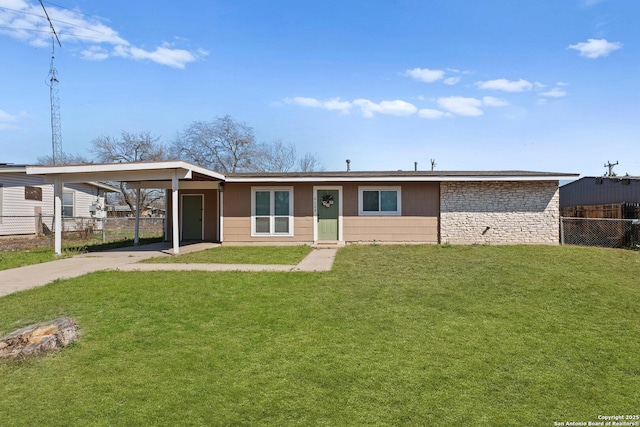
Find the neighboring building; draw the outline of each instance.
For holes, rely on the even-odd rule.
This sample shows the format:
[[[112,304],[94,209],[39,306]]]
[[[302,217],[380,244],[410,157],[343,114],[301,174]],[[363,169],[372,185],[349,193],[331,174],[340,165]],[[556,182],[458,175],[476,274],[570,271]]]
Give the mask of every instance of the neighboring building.
[[[127,205],[106,205],[106,216],[109,217],[118,218],[135,217],[135,210],[133,210]],[[165,210],[166,209],[152,206],[147,206],[141,210],[141,217],[161,218],[165,216]]]
[[[199,240],[216,241],[231,244],[294,244],[371,242],[390,243],[513,244],[545,244],[554,245],[559,243],[559,181],[577,178],[576,174],[518,171],[474,172],[411,171],[371,172],[243,173],[224,175],[183,161],[49,167],[30,167],[28,174],[46,175],[63,183],[85,180],[138,182],[141,188],[164,188],[167,192],[167,229],[165,235],[173,244],[175,254],[179,251],[179,241]]]
[[[561,208],[575,206],[585,206],[609,204],[622,203],[640,203],[640,177],[622,176],[624,177],[584,177],[564,185],[560,187],[560,204]]]
[[[45,232],[50,229],[51,219],[54,214],[54,197],[53,184],[45,182],[45,176],[29,175],[25,174],[27,166],[0,163],[0,236],[38,234]],[[105,217],[105,192],[120,191],[116,188],[105,184],[94,182],[68,184],[64,187],[62,199],[62,215],[66,218],[78,217],[99,219]]]
[[[570,216],[598,218],[637,218],[640,211],[640,177],[622,176],[624,177],[584,177],[560,187],[560,206],[563,216]]]

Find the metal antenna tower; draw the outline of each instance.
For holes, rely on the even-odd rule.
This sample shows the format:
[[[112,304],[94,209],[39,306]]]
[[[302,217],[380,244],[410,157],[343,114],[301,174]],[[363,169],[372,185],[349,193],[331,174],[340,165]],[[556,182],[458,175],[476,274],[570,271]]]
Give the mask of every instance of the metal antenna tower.
[[[62,47],[60,41],[47,12],[42,1],[43,0],[39,0],[50,26],[52,34],[52,51],[50,69],[47,84],[50,89],[51,117],[52,143],[52,162],[55,164],[62,160],[62,147],[61,126],[60,107],[59,96],[57,71],[54,65],[55,53],[55,41],[57,41],[59,46]]]

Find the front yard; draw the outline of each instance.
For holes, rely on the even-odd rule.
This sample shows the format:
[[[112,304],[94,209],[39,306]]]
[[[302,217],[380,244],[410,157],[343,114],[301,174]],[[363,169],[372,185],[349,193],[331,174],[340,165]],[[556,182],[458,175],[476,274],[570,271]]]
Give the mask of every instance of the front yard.
[[[4,425],[314,425],[552,426],[554,422],[597,421],[598,415],[638,414],[640,382],[640,253],[614,250],[572,247],[411,246],[349,246],[339,251],[333,271],[325,273],[100,272],[0,298],[0,336],[30,323],[65,315],[74,317],[84,333],[79,342],[52,356],[21,362],[0,362],[0,416]]]

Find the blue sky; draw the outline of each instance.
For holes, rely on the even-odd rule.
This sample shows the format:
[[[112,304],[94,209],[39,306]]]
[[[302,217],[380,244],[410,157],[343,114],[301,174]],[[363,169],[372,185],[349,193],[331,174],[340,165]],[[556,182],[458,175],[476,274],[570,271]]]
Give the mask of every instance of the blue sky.
[[[121,1],[58,0],[44,3],[63,44],[56,48],[55,66],[58,70],[63,151],[89,157],[90,142],[99,136],[148,131],[168,143],[193,120],[209,120],[228,114],[251,125],[260,143],[278,139],[295,144],[299,153],[314,152],[328,170],[343,170],[347,158],[355,170],[411,170],[417,160],[420,169],[428,169],[433,158],[439,170],[492,170],[519,169],[603,175],[605,161],[620,161],[614,172],[640,175],[640,80],[637,73],[640,68],[640,3],[636,0],[293,0]],[[0,0],[0,132],[1,162],[30,163],[51,152],[49,89],[46,85],[52,43],[40,4],[32,0]]]

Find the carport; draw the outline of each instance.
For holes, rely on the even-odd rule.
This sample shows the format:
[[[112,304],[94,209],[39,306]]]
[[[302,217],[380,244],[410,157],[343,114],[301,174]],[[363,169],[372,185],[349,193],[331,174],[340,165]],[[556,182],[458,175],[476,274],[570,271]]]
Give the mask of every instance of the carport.
[[[217,224],[217,240],[221,240],[220,229],[220,207],[222,203],[222,185],[225,180],[225,176],[211,170],[182,161],[166,161],[164,162],[151,162],[41,166],[27,166],[26,171],[27,175],[43,175],[46,182],[54,184],[54,220],[55,254],[61,254],[62,240],[62,203],[63,185],[68,183],[87,182],[126,182],[130,188],[134,188],[139,193],[140,189],[148,188],[155,189],[163,189],[171,194],[167,201],[171,208],[171,213],[167,212],[167,220],[171,217],[171,238],[174,254],[178,254],[181,232],[181,225],[179,191],[201,191],[216,190],[218,200],[215,201],[216,213],[213,219]],[[134,244],[139,244],[139,197],[137,197],[138,205],[136,210]],[[169,240],[169,233],[165,233],[165,239]]]

